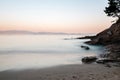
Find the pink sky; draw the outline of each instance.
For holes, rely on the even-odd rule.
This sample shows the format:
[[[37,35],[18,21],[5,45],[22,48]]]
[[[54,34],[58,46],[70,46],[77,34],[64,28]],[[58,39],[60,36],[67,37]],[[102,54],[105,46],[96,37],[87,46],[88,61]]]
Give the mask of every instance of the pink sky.
[[[111,24],[112,19],[107,17],[103,11],[105,6],[107,5],[107,1],[103,0],[98,1],[98,0],[89,1],[87,0],[82,1],[80,0],[44,0],[46,1],[42,0],[20,0],[18,3],[18,0],[14,0],[8,1],[10,0],[1,0],[0,3],[0,30],[26,30],[30,31],[49,32],[58,32],[77,33],[97,33],[109,27]]]

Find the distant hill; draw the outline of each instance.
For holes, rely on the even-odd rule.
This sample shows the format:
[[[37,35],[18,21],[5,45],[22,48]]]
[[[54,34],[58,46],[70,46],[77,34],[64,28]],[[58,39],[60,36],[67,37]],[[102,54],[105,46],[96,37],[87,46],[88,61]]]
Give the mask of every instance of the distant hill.
[[[53,34],[57,35],[55,34],[61,35],[59,34],[63,35],[68,34],[72,34],[73,35],[77,33],[68,33],[56,32],[34,32],[30,31],[18,30],[8,30],[6,31],[0,31],[0,34],[5,34],[9,35],[14,34],[24,34],[22,35],[26,34],[35,35],[48,34],[49,34],[53,35],[51,34],[55,35]],[[79,34],[79,33],[78,32],[78,34]]]
[[[21,31],[13,30],[10,30],[6,31],[0,31],[0,34],[34,34],[36,32],[25,31]]]

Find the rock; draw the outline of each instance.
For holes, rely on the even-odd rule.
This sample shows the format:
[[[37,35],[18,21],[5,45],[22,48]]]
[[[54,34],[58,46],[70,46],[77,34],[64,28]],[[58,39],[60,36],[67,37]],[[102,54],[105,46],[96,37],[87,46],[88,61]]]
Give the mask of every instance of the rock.
[[[109,56],[109,52],[105,52],[107,53],[101,54],[98,56],[101,58],[108,58]]]
[[[86,57],[82,58],[82,62],[85,63],[91,63],[96,61],[97,59],[97,57],[93,56],[89,56],[91,57]]]
[[[113,63],[114,62],[120,62],[120,60],[107,59],[103,59],[101,60],[97,60],[96,63],[103,64],[111,62]]]
[[[117,59],[118,60],[119,59],[120,61],[120,44],[118,43],[116,44],[112,44],[105,46],[106,52],[109,52],[107,58],[113,59]]]
[[[88,50],[91,49],[87,46],[80,45],[82,46],[80,47],[86,49],[84,50]]]
[[[106,45],[114,43],[119,43],[120,41],[120,18],[116,23],[112,24],[111,27],[99,33],[95,36],[90,39],[92,40],[85,43],[96,45],[94,44],[99,44]]]
[[[86,36],[84,37],[79,37],[75,39],[91,39],[95,37],[96,36]]]
[[[72,78],[76,79],[78,77],[76,76],[72,76]]]
[[[106,53],[102,55],[101,56],[105,58],[109,58],[107,59],[95,61],[98,63],[102,63],[102,64],[110,62],[119,62],[120,60],[120,18],[116,23],[112,24],[111,27],[97,34],[96,36],[92,37],[90,41],[85,42],[85,43],[95,45],[104,45],[106,49]]]
[[[107,54],[102,55],[102,57],[108,58],[106,59],[95,61],[98,63],[102,63],[102,64],[110,62],[120,62],[120,17],[117,22],[111,25],[111,27],[99,33],[95,36],[93,37],[94,36],[89,37],[91,36],[87,37],[83,37],[86,38],[92,39],[91,40],[84,43],[86,43],[92,45],[104,45],[106,49]],[[87,62],[91,61],[91,58],[87,57],[86,57],[82,59],[83,62]],[[85,46],[81,46],[81,48],[86,48],[84,49],[89,50],[89,46],[88,48]]]

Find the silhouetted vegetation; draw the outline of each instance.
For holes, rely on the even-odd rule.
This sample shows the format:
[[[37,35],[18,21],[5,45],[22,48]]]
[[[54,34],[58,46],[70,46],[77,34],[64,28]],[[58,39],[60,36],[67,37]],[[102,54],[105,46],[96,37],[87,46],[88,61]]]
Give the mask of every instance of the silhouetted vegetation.
[[[108,6],[107,8],[106,6],[104,12],[108,15],[106,16],[118,17],[116,18],[120,19],[120,0],[108,0]]]

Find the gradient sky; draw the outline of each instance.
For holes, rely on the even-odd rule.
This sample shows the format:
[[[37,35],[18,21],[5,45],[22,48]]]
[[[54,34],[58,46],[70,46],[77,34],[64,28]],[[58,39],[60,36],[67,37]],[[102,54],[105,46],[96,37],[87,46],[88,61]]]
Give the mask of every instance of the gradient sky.
[[[103,11],[105,7],[106,5],[107,7],[107,0],[0,0],[0,30],[26,30],[30,31],[53,32],[60,32],[79,33],[96,33],[101,31],[106,28],[108,28],[111,24],[112,19],[106,16],[106,15]]]

